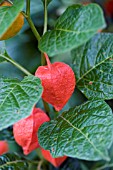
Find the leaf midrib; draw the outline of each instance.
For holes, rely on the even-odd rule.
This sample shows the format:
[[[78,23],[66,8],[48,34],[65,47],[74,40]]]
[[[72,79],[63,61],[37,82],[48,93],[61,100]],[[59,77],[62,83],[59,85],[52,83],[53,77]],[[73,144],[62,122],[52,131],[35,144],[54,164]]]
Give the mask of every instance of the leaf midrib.
[[[91,141],[81,130],[74,126],[71,122],[67,120],[61,115],[60,117],[65,121],[71,126],[84,136],[85,138],[93,147],[99,154],[100,156],[101,154],[101,157],[105,160],[110,160],[108,158],[104,156],[102,152],[95,147],[95,146]]]
[[[73,32],[77,34],[86,33],[90,32],[94,32],[96,31],[92,29],[85,31],[84,30],[82,31],[71,30],[59,28],[56,28],[52,31],[59,31],[68,32],[72,32],[73,34]]]
[[[23,163],[27,163],[23,160],[16,160],[14,161],[6,162],[5,164],[1,165],[0,164],[0,168],[6,168],[4,167],[11,165],[12,164]]]
[[[77,83],[82,79],[93,70],[100,65],[110,58],[113,57],[113,55],[112,55],[108,57],[104,60],[103,60],[99,63],[90,69],[77,80]]]

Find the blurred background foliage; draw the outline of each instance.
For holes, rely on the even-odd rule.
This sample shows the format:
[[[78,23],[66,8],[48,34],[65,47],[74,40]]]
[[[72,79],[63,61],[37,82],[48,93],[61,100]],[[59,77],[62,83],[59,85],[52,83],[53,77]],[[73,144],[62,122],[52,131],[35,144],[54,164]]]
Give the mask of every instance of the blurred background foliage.
[[[34,36],[31,31],[29,26],[26,20],[25,19],[25,23],[22,29],[18,34],[18,35],[6,41],[6,45],[8,54],[19,63],[22,65],[32,73],[34,74],[36,68],[40,65],[41,61],[41,57],[40,53],[37,48],[37,42]],[[105,16],[107,24],[107,28],[103,31],[108,32],[113,32],[113,0],[53,0],[50,4],[48,8],[48,29],[52,29],[54,26],[56,20],[65,10],[68,6],[74,4],[79,3],[86,4],[91,2],[98,3],[103,9]],[[110,150],[111,160],[109,164],[104,161],[92,162],[81,160],[70,158],[69,158],[62,164],[60,168],[55,168],[51,165],[46,162],[44,164],[42,167],[42,170],[56,170],[102,170],[100,169],[109,170],[113,170],[113,146]],[[15,152],[19,153],[22,157],[32,160],[40,160],[40,152],[38,149],[30,154],[26,157],[23,155],[22,150],[15,142],[13,136],[12,127],[8,127],[10,128],[4,130],[0,132],[0,140],[8,140],[8,141],[10,148],[10,152]],[[43,30],[43,6],[41,0],[31,0],[31,17],[40,34],[42,34]],[[9,63],[4,63],[0,64],[0,76],[13,77],[15,77],[19,79],[22,79],[25,75],[20,71]],[[69,108],[80,104],[87,100],[81,93],[77,88],[68,103],[64,108],[63,111],[68,109]],[[52,62],[58,61],[62,61],[71,65],[71,55],[69,51],[68,53],[59,55],[52,58],[51,61]],[[113,110],[113,100],[109,100],[111,101],[106,101],[110,106]],[[41,101],[36,105],[42,108],[43,108],[42,102]],[[36,166],[30,165],[30,169],[36,169]]]

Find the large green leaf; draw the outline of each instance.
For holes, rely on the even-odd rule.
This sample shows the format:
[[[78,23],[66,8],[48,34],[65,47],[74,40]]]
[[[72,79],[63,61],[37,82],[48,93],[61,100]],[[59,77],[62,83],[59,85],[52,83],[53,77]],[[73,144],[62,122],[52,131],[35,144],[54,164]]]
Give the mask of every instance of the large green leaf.
[[[0,78],[0,130],[4,129],[13,124],[19,120],[28,116],[31,112],[33,107],[37,102],[40,98],[42,94],[42,88],[40,79],[39,79],[34,76],[26,76],[20,83],[18,80],[14,79],[8,79]]]
[[[52,56],[61,53],[63,53],[81,45],[87,41],[100,29],[104,28],[106,24],[103,16],[103,13],[100,7],[96,4],[91,4],[86,6],[78,5],[74,5],[67,8],[67,9],[61,16],[57,21],[55,25],[54,30],[50,31],[47,32],[42,38],[39,44],[39,49],[44,52],[48,53],[48,55]]]
[[[0,157],[0,170],[28,170],[28,165],[27,160],[24,160],[19,156],[15,154],[6,154],[1,156]]]
[[[24,0],[18,1],[19,0],[15,0],[13,5],[11,6],[5,7],[7,6],[3,7],[0,7],[0,37],[4,36],[3,35],[6,31],[12,24],[17,17],[20,12],[22,11],[24,4]]]
[[[109,160],[109,158],[107,150],[111,146],[113,137],[113,118],[112,111],[108,105],[103,101],[102,101],[96,100],[98,101],[89,101],[85,103],[84,104],[71,109],[70,110],[65,112],[55,120],[45,123],[41,126],[38,133],[38,137],[40,145],[44,148],[50,151],[54,158],[55,157],[66,155],[70,157],[75,157],[80,159],[91,160],[99,160],[103,159],[105,160]]]
[[[113,97],[113,34],[103,33],[102,34],[98,34],[94,37],[87,43],[79,48],[72,51],[73,65],[73,67],[77,81],[77,87],[84,93],[87,98],[109,99],[112,99]]]

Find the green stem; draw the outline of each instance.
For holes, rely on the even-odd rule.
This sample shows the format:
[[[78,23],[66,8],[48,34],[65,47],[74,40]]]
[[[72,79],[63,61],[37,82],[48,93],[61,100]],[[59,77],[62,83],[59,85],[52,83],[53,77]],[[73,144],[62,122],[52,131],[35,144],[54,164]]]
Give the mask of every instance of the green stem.
[[[33,33],[38,41],[39,42],[41,38],[40,35],[37,30],[33,22],[32,21],[30,14],[30,0],[26,0],[26,12],[27,13],[23,12],[22,13],[28,22]]]
[[[45,0],[44,5],[44,28],[43,33],[44,35],[47,31],[47,26],[48,18],[47,5],[47,0]],[[42,52],[41,57],[41,65],[45,65],[46,64],[46,60],[44,54]]]
[[[41,52],[41,64],[42,66],[46,65],[47,61],[46,63],[46,59],[43,52],[42,54]]]
[[[30,0],[26,0],[26,13],[24,12],[22,12],[24,16],[27,20],[30,26],[33,33],[38,41],[39,42],[41,38],[40,35],[37,30],[35,26],[34,27],[34,23],[33,23],[31,18],[30,15]],[[47,30],[47,1],[45,0],[44,11],[45,15],[44,13],[44,29],[43,33],[45,33]],[[44,100],[43,103],[45,110],[47,113],[47,115],[50,111],[49,106]],[[42,52],[41,55],[41,65],[45,65],[46,64],[46,60]]]
[[[5,59],[11,63],[24,73],[27,75],[32,75],[32,74],[19,64],[11,58],[9,57],[7,57],[3,55],[0,56]]]
[[[43,100],[42,99],[44,107],[44,108],[48,116],[49,116],[50,109],[48,103]],[[41,53],[41,64],[42,66],[46,65],[46,60],[44,54],[45,53]]]
[[[45,0],[44,5],[44,28],[43,33],[44,35],[47,31],[47,24],[48,20],[47,7],[47,0]],[[42,99],[44,107],[46,112],[48,115],[49,116],[50,109],[48,103],[43,100]],[[46,65],[47,61],[46,63],[46,59],[43,52],[42,54],[41,52],[41,65],[44,65],[42,66]]]
[[[45,0],[44,5],[44,29],[43,33],[44,35],[47,31],[47,26],[48,18],[47,5],[47,0]]]
[[[26,0],[26,13],[29,18],[30,16],[30,0]]]
[[[41,38],[40,35],[37,30],[35,26],[34,25],[34,24],[31,19],[32,18],[26,17],[27,20],[30,26],[33,33],[38,41],[39,42]]]

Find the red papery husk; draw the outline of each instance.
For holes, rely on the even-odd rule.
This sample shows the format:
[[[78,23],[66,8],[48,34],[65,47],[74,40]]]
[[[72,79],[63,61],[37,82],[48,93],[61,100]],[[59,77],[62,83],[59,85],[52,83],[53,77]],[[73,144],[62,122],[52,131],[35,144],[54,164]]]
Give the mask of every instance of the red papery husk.
[[[48,121],[50,120],[48,116],[42,110],[38,108],[34,108],[30,116],[26,118],[21,120],[14,124],[13,129],[14,137],[16,141],[23,149],[25,155],[29,154],[31,152],[35,149],[39,147],[40,146],[38,142],[38,140],[37,133],[39,128],[43,123]]]
[[[0,155],[4,154],[4,153],[8,152],[9,149],[7,141],[0,141]]]
[[[41,150],[43,157],[53,165],[53,166],[58,167],[67,159],[67,156],[60,157],[56,158],[53,158],[52,155],[51,155],[49,150],[44,150],[46,149],[41,148]]]
[[[70,98],[73,92],[74,92],[74,87],[75,89],[76,82],[73,70],[72,69],[70,66],[62,62],[56,62],[52,64],[51,64],[47,55],[48,54],[44,54],[46,58],[47,64],[47,66],[42,66],[38,67],[38,68],[35,73],[35,76],[39,77],[41,79],[42,85],[44,89],[42,96],[43,100],[50,104],[54,106],[57,111],[59,111],[63,108]]]

